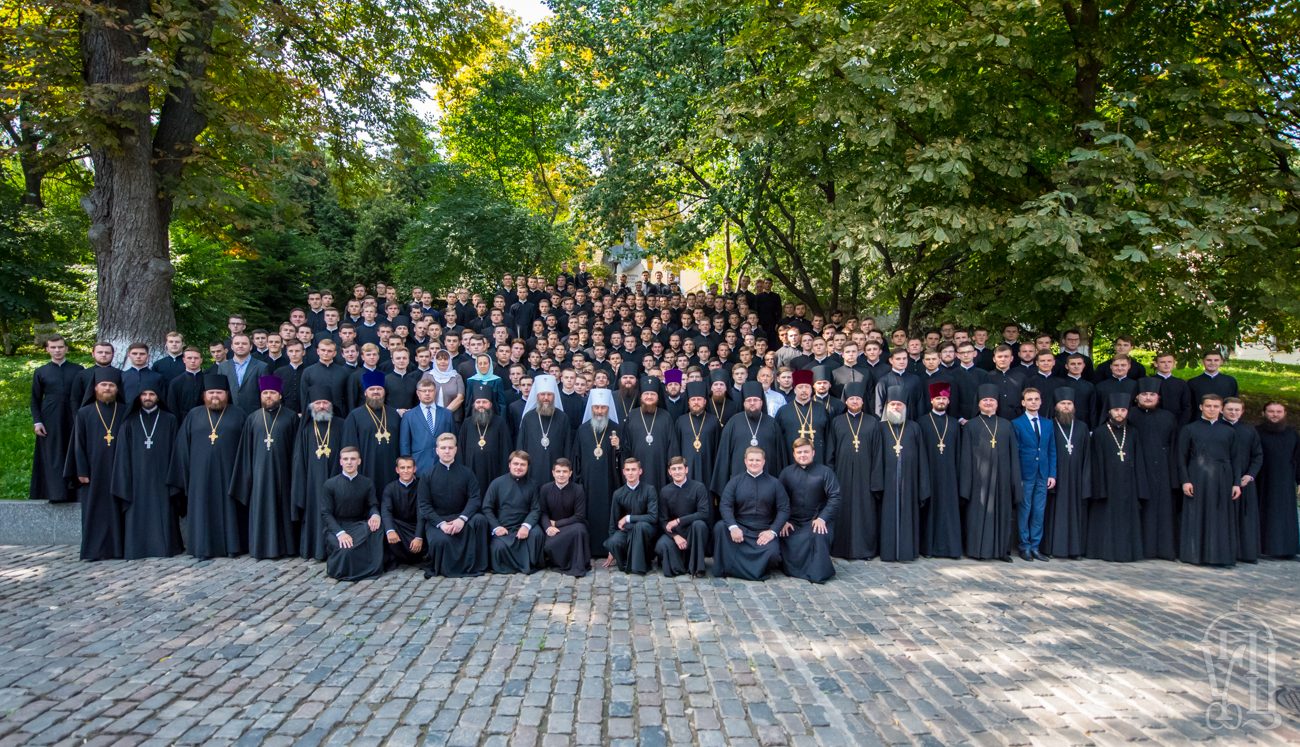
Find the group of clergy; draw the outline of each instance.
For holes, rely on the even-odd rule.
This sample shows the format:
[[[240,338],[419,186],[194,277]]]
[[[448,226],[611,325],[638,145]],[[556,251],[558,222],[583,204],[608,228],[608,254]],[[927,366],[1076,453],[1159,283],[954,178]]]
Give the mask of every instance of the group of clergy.
[[[295,555],[325,562],[328,575],[341,581],[368,578],[403,564],[421,567],[427,577],[555,570],[582,577],[595,559],[629,573],[706,574],[761,580],[774,570],[820,584],[835,575],[833,558],[905,561],[926,557],[1042,561],[1057,557],[1129,561],[1155,557],[1218,566],[1297,554],[1296,486],[1300,479],[1300,442],[1280,403],[1266,405],[1259,428],[1242,421],[1243,405],[1226,373],[1198,384],[1194,417],[1185,401],[1170,407],[1170,376],[1127,377],[1135,362],[1117,353],[1096,385],[1078,374],[1078,353],[1035,350],[1012,369],[1012,345],[997,346],[988,369],[974,366],[969,344],[942,340],[914,357],[905,346],[861,366],[852,337],[831,346],[818,337],[779,384],[770,372],[751,378],[744,362],[708,356],[683,370],[668,358],[614,361],[601,384],[578,391],[569,372],[591,376],[592,364],[579,353],[508,378],[492,375],[496,365],[517,366],[519,352],[470,359],[469,377],[440,366],[416,373],[333,362],[336,340],[327,332],[317,340],[316,362],[277,376],[254,358],[250,336],[232,330],[227,359],[205,372],[188,359],[182,372],[169,377],[149,365],[146,346],[132,345],[125,370],[112,366],[112,346],[95,345],[96,365],[85,369],[67,361],[63,339],[49,339],[50,362],[35,372],[32,407],[37,437],[31,497],[82,502],[82,557],[88,560],[166,556],[282,558]],[[447,382],[458,375],[461,409],[448,408]],[[193,406],[178,407],[177,384],[193,391]],[[798,339],[801,326],[792,320],[774,332]],[[963,357],[947,366],[937,346]]]

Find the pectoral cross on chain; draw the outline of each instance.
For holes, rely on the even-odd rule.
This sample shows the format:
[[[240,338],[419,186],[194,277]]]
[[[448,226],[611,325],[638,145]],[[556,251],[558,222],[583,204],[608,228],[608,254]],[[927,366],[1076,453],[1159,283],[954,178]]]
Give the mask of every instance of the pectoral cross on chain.
[[[271,450],[274,440],[269,433],[264,440],[264,442],[268,451]]]
[[[1117,454],[1122,462],[1124,462],[1125,461],[1126,453],[1123,449],[1117,451]]]

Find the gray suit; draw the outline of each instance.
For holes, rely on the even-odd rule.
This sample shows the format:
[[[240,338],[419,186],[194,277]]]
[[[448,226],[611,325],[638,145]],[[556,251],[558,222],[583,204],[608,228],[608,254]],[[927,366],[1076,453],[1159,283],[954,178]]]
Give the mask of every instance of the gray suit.
[[[218,364],[217,372],[228,378],[231,395],[231,403],[249,414],[261,408],[260,393],[258,387],[258,378],[269,373],[267,363],[251,357],[244,374],[242,385],[238,382],[234,362],[229,359]]]

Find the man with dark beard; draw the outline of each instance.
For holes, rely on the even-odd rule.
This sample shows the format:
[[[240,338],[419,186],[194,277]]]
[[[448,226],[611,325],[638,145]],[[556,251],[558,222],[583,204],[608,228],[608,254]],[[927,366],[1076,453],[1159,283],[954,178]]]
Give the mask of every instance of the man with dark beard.
[[[544,482],[550,476],[555,459],[571,455],[573,431],[569,425],[569,419],[558,399],[558,388],[554,375],[540,375],[535,378],[524,408],[515,450],[528,452],[530,459],[532,479]]]
[[[1177,415],[1161,406],[1161,381],[1154,377],[1146,377],[1138,381],[1137,407],[1129,410],[1128,419],[1136,431],[1136,436],[1142,443],[1144,459],[1141,467],[1146,473],[1149,492],[1147,501],[1142,502],[1142,545],[1145,558],[1160,558],[1170,560],[1177,558],[1177,520],[1178,498],[1175,488],[1177,477],[1173,456],[1178,428]]]
[[[121,512],[112,494],[114,466],[123,421],[128,417],[127,408],[122,400],[121,372],[111,367],[96,367],[90,371],[84,396],[86,401],[78,410],[73,423],[70,445],[63,474],[67,481],[78,485],[78,497],[81,504],[82,536],[80,557],[84,560],[119,559],[123,557],[124,527]]]
[[[706,486],[710,484],[717,459],[718,447],[722,429],[718,419],[708,412],[708,390],[704,382],[690,382],[686,388],[688,410],[676,420],[676,440],[678,447],[673,455],[683,457],[688,472],[692,478]],[[712,514],[714,501],[710,499],[710,524],[717,519]]]
[[[639,365],[631,361],[625,361],[620,366],[618,372],[619,376],[618,391],[615,398],[616,404],[615,412],[620,422],[626,422],[632,411],[639,405],[639,393],[637,389],[639,370]]]
[[[1141,440],[1127,422],[1128,411],[1133,395],[1126,391],[1112,391],[1107,397],[1105,419],[1094,431],[1091,438],[1090,456],[1092,475],[1092,493],[1090,497],[1085,556],[1089,558],[1125,562],[1142,559],[1141,503],[1148,499],[1149,491],[1146,472],[1142,467],[1145,455]]]
[[[880,454],[878,420],[866,410],[869,389],[863,381],[846,384],[843,393],[847,411],[832,421],[828,436],[835,452],[834,469],[842,492],[835,533],[831,536],[831,555],[843,559],[872,559],[879,553],[879,505],[871,490],[871,481]]]
[[[1241,497],[1236,503],[1238,512],[1239,536],[1238,560],[1252,563],[1257,562],[1260,552],[1260,524],[1259,497],[1255,481],[1263,463],[1263,451],[1258,432],[1253,425],[1243,421],[1244,403],[1238,397],[1229,397],[1224,400],[1223,419],[1234,428],[1236,438],[1234,472],[1240,477]]]
[[[204,404],[191,410],[182,422],[169,470],[169,486],[187,497],[185,538],[191,555],[201,560],[217,557],[236,556],[246,551],[247,535],[247,514],[237,502],[230,497],[230,484],[246,414],[231,404],[227,377],[221,374],[204,374]]]
[[[291,477],[298,418],[296,413],[282,406],[281,398],[283,382],[279,377],[264,373],[257,381],[261,407],[245,420],[231,481],[230,496],[249,513],[249,552],[254,559],[273,559],[294,555],[298,549],[291,518]]]
[[[1263,464],[1257,479],[1260,502],[1261,554],[1268,557],[1290,559],[1300,552],[1300,522],[1297,518],[1296,503],[1297,484],[1300,480],[1300,438],[1295,429],[1286,423],[1286,410],[1280,402],[1268,402],[1264,408],[1264,419],[1257,428],[1263,452]]]
[[[756,381],[746,381],[742,389],[744,411],[728,421],[720,436],[718,457],[711,484],[713,492],[720,495],[727,484],[735,476],[742,475],[746,470],[745,451],[750,448],[760,448],[766,457],[762,462],[765,470],[774,478],[784,466],[785,461],[781,431],[775,420],[765,414],[765,395],[761,384]]]
[[[621,453],[618,424],[613,393],[609,389],[598,388],[590,391],[583,415],[583,421],[578,430],[572,462],[574,467],[573,481],[582,486],[586,497],[586,512],[589,534],[588,540],[593,557],[605,556],[605,567],[612,565],[613,559],[603,547],[609,531],[611,498],[621,483],[619,467]]]
[[[134,409],[122,425],[120,440],[117,444],[112,490],[114,497],[124,505],[124,558],[169,557],[184,552],[178,518],[167,481],[167,473],[175,443],[178,420],[160,406],[158,393],[147,387],[140,391]]]
[[[1049,556],[1077,559],[1085,552],[1084,540],[1086,499],[1091,496],[1090,447],[1090,433],[1086,423],[1077,417],[1074,387],[1062,386],[1055,390],[1056,403],[1053,427],[1056,441],[1057,481],[1054,490],[1050,492],[1044,514],[1041,551]]]
[[[792,454],[794,463],[783,470],[779,479],[790,499],[790,516],[780,530],[782,566],[786,575],[807,580],[813,583],[824,583],[835,575],[830,549],[840,501],[840,486],[832,470],[823,464],[815,464],[812,441],[800,438],[795,441]]]
[[[1232,426],[1220,419],[1224,399],[1214,392],[1202,396],[1200,403],[1201,418],[1181,428],[1175,456],[1184,498],[1180,520],[1179,559],[1186,563],[1226,566],[1234,565],[1237,559],[1239,538],[1237,502],[1241,496],[1240,476],[1236,472],[1236,436]]]
[[[644,480],[657,491],[667,480],[667,457],[678,453],[677,433],[670,414],[660,408],[660,393],[658,383],[653,377],[642,377],[640,384],[640,404],[621,425],[621,454],[624,459],[635,458],[641,465]]]
[[[386,485],[395,468],[396,459],[400,452],[399,427],[401,419],[395,408],[386,404],[385,387],[386,381],[383,372],[374,371],[363,374],[362,383],[365,401],[348,415],[344,423],[342,445],[356,447],[361,455],[361,472],[377,486]]]
[[[909,419],[905,401],[908,395],[903,386],[888,389],[881,422],[877,426],[877,459],[870,488],[880,504],[880,558],[884,561],[909,561],[917,558],[920,550],[920,514],[931,493],[927,455],[916,421]]]
[[[475,385],[471,391],[472,410],[460,427],[457,461],[468,467],[475,476],[480,486],[487,485],[494,479],[505,472],[512,442],[508,424],[493,409],[494,396],[491,388],[484,385]]]
[[[978,390],[979,414],[964,425],[961,439],[959,465],[959,491],[966,502],[966,555],[976,559],[996,559],[1011,562],[1010,549],[1017,539],[1015,510],[1022,498],[1018,445],[1010,421],[998,415],[1000,404],[1000,385],[987,383]],[[995,355],[995,361],[1003,358],[1000,350]]]
[[[813,402],[813,370],[797,370],[793,372],[794,378],[794,399],[781,408],[776,415],[776,420],[781,429],[785,453],[792,453],[794,442],[800,438],[810,441],[814,447],[814,459],[819,464],[824,464],[829,460],[833,462],[832,448],[827,444],[826,434],[831,417],[827,409]]]
[[[729,374],[723,367],[709,371],[709,381],[708,386],[709,400],[707,406],[707,411],[717,422],[719,429],[723,428],[732,417],[740,412],[742,405],[733,400],[730,394]],[[697,478],[703,481],[697,472],[691,471]]]
[[[953,397],[953,387],[947,382],[939,381],[930,384],[928,393],[930,397],[930,412],[918,419],[917,423],[926,452],[932,498],[924,505],[921,541],[921,555],[928,557],[961,558],[962,553],[961,503],[958,481],[958,463],[961,427],[958,419],[948,413]]]
[[[342,440],[341,423],[336,423],[329,388],[319,385],[303,395],[308,399],[308,409],[303,416],[296,441],[291,483],[292,518],[298,524],[299,553],[301,557],[321,561],[326,560],[326,549],[320,510],[320,498],[325,482],[340,471],[339,452]]]

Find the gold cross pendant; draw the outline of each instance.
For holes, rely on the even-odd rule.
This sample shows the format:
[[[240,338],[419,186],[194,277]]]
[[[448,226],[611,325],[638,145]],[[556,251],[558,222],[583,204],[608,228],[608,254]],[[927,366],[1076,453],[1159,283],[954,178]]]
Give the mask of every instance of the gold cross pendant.
[[[945,448],[945,442],[941,441],[937,443],[937,448],[939,453],[943,455]]]
[[[111,432],[106,432],[103,438],[107,445],[111,446],[114,437]]]
[[[901,443],[897,443],[893,446],[893,450],[896,456],[901,456],[902,448]]]
[[[859,451],[860,442],[859,438],[855,437],[852,441],[852,443],[855,453]]]
[[[996,448],[997,444],[997,442],[996,438],[994,438],[990,440],[990,445],[992,448]]]
[[[209,437],[210,444],[214,445],[218,438],[219,437],[215,430],[210,433]]]
[[[1124,461],[1126,456],[1126,452],[1122,450],[1120,450],[1116,452],[1122,462]]]

